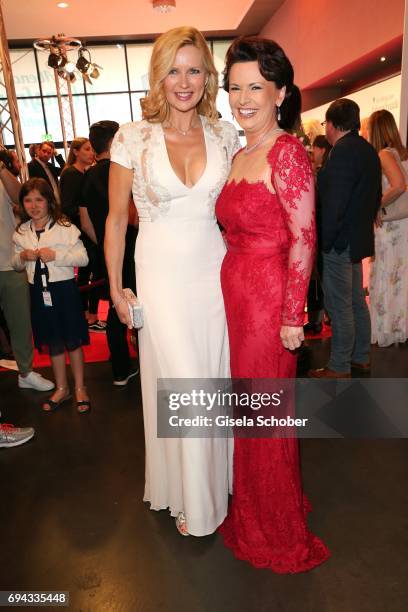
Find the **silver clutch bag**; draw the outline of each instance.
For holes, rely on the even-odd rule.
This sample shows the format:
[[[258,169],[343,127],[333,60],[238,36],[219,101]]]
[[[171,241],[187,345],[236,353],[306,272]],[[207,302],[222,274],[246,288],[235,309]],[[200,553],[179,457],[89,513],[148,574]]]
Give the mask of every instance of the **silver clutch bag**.
[[[143,309],[141,304],[139,300],[132,290],[128,288],[123,289],[123,294],[128,304],[129,311],[133,327],[136,329],[139,329],[143,327],[144,320],[143,317]]]

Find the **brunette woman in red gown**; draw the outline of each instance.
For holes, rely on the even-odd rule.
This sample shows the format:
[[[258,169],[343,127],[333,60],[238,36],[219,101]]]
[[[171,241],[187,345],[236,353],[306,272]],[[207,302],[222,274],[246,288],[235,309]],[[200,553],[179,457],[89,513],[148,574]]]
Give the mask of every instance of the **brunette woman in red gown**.
[[[231,374],[233,378],[294,378],[296,374],[296,350],[303,340],[304,304],[313,262],[315,244],[314,181],[308,156],[301,142],[283,130],[291,128],[300,111],[300,94],[293,82],[293,68],[280,47],[271,40],[245,36],[234,42],[227,53],[224,86],[229,93],[232,112],[245,132],[248,144],[235,156],[229,179],[219,197],[216,208],[217,216],[226,233],[228,251],[223,263],[221,277],[228,325],[231,357]],[[233,497],[228,516],[220,529],[225,543],[239,559],[247,560],[256,567],[269,568],[278,573],[293,573],[306,571],[324,562],[331,555],[323,542],[309,531],[305,518],[310,507],[302,492],[298,447],[296,438],[276,439],[236,437],[234,451]]]

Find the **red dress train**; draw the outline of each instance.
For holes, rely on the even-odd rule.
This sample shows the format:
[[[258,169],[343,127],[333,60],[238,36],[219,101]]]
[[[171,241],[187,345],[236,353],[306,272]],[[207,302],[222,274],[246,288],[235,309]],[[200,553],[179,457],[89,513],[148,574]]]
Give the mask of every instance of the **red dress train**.
[[[278,138],[268,155],[275,195],[262,182],[232,181],[224,186],[216,205],[217,216],[226,232],[228,251],[222,266],[221,277],[229,334],[231,358],[231,374],[233,378],[294,378],[296,374],[296,356],[283,347],[280,338],[281,325],[303,326],[305,296],[313,263],[315,240],[314,199],[314,183],[310,164],[305,149],[295,137],[285,134]],[[228,516],[220,529],[225,543],[239,559],[247,560],[256,567],[269,568],[278,573],[294,573],[308,570],[325,561],[331,555],[323,542],[308,530],[305,514],[311,509],[302,492],[297,439],[263,439],[236,438],[234,449],[233,497]]]

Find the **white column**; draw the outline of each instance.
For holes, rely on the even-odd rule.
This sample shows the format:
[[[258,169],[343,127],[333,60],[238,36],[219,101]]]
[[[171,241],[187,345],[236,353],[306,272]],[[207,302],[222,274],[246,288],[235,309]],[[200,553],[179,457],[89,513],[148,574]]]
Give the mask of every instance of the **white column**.
[[[399,128],[402,140],[405,145],[407,144],[408,116],[408,0],[405,0],[405,13],[404,20],[403,43],[402,55],[401,78],[401,89],[400,112],[400,117]]]
[[[19,159],[21,166],[20,175],[23,181],[28,179],[28,171],[25,156],[24,141],[23,139],[13,76],[3,15],[2,4],[2,0],[0,0],[0,83],[7,96],[7,101],[2,102],[0,106],[1,111],[0,118],[0,144],[3,144],[3,131],[6,130],[13,135],[16,153]]]

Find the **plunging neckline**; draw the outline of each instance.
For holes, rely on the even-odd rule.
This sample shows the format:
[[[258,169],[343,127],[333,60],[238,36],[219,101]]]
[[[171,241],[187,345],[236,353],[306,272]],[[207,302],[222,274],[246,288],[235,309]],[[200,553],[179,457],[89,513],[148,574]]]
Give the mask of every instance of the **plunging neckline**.
[[[202,129],[203,130],[206,160],[205,166],[202,173],[196,182],[190,187],[185,184],[178,175],[172,165],[167,147],[165,135],[162,123],[160,125],[161,133],[165,154],[166,159],[172,173],[180,184],[186,189],[190,191],[194,190],[197,186],[202,180],[207,171],[208,167],[208,143],[206,129],[204,122],[201,116],[199,115],[200,120]]]

